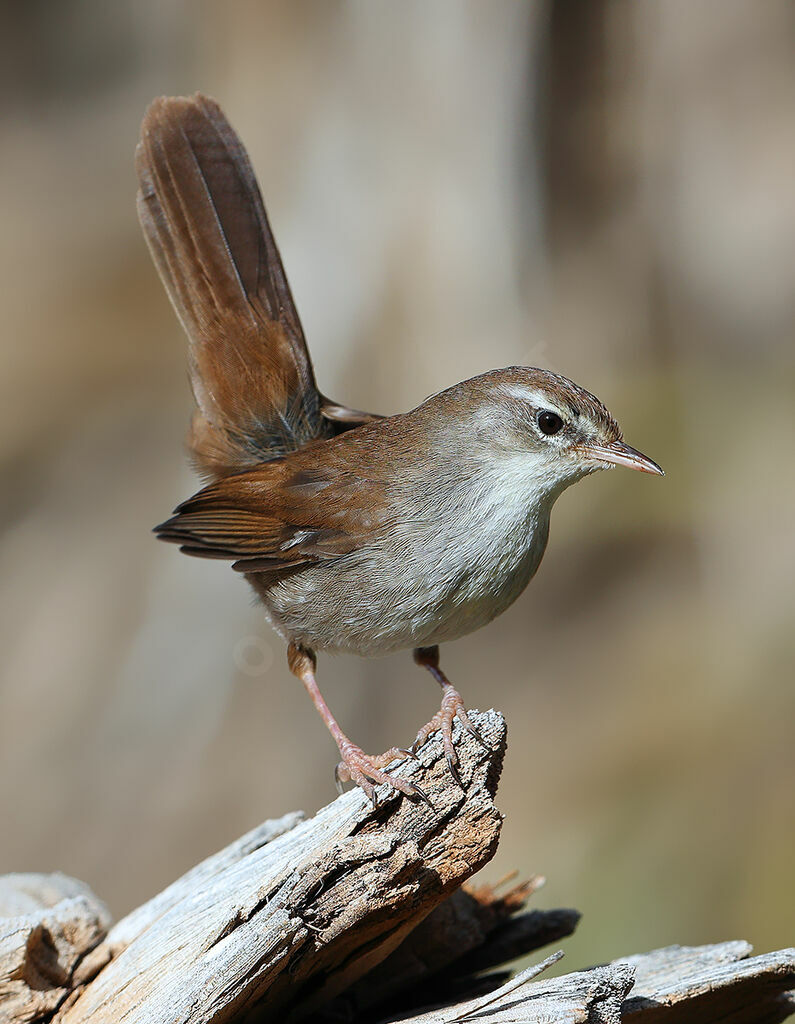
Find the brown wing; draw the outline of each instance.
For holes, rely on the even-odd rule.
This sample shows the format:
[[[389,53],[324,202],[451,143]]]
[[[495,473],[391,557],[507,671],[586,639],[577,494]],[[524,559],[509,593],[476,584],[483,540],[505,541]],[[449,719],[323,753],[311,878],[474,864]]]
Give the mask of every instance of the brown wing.
[[[235,473],[372,418],[333,404],[319,395],[299,319],[247,152],[216,102],[200,95],[156,99],[145,114],[136,155],[139,216],[152,256],[190,342],[190,374],[198,408],[188,439],[199,469],[217,478]]]
[[[173,517],[154,529],[160,539],[176,543],[188,554],[233,561],[235,569],[245,572],[280,572],[313,562],[339,557],[360,547],[377,526],[377,510],[385,508],[383,482],[363,478],[349,469],[350,462],[335,440],[318,443],[286,457],[269,462],[252,471],[229,477],[205,488],[177,508]]]

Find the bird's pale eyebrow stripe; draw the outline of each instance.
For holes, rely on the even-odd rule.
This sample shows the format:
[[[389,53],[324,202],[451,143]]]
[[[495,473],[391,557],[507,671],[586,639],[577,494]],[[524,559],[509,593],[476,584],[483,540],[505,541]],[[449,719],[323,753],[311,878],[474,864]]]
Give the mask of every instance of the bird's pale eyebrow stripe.
[[[507,395],[520,401],[528,403],[532,407],[556,412],[564,418],[569,415],[569,410],[551,398],[547,392],[515,384],[507,384],[504,390]]]

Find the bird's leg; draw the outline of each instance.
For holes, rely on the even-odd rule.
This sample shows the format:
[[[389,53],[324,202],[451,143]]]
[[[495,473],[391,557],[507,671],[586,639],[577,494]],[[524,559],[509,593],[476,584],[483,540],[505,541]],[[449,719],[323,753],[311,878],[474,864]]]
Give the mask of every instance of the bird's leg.
[[[288,662],[290,669],[302,682],[320,715],[337,744],[342,759],[335,769],[335,776],[340,793],[342,783],[350,781],[362,788],[373,804],[378,805],[374,786],[383,783],[389,785],[411,798],[420,798],[431,804],[423,789],[414,783],[385,773],[382,769],[393,761],[408,756],[417,758],[413,751],[393,747],[381,755],[371,756],[366,754],[345,735],[322,696],[315,677],[316,661],[315,651],[291,642],[288,648]]]
[[[451,773],[456,783],[464,788],[458,771],[459,759],[452,740],[452,731],[454,722],[457,716],[463,726],[482,746],[489,748],[478,731],[469,718],[461,696],[453,686],[439,667],[439,646],[416,648],[413,653],[416,664],[426,668],[442,687],[442,699],[440,709],[437,713],[418,733],[412,749],[416,751],[432,733],[438,730],[441,732],[444,752]]]

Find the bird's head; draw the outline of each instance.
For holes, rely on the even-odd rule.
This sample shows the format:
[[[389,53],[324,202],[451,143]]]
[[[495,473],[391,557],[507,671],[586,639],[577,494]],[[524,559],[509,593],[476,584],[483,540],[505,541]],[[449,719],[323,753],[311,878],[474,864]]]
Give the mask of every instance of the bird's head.
[[[469,424],[473,444],[491,463],[499,474],[508,475],[521,487],[520,481],[530,483],[539,497],[546,495],[553,500],[561,491],[587,474],[618,465],[650,474],[663,475],[663,470],[649,458],[624,442],[620,426],[599,399],[567,378],[538,368],[511,367],[484,374],[449,390],[450,399],[461,408],[468,407],[471,417]]]

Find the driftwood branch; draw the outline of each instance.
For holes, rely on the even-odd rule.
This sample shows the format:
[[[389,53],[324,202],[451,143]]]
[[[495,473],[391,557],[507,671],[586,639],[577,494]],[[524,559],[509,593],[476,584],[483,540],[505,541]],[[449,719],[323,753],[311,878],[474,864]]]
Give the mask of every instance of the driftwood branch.
[[[708,1024],[727,1021],[733,1024],[776,1024],[795,1011],[795,998],[790,990],[795,983],[795,953],[793,949],[747,959],[752,947],[740,941],[694,948],[671,947],[615,961],[610,964],[548,980],[532,980],[559,957],[553,956],[537,967],[529,969],[487,996],[403,1019],[404,1024],[532,1024],[621,1024]]]
[[[432,1024],[444,1022],[636,1021],[645,1024],[727,1020],[735,1024],[782,1021],[793,1008],[787,992],[795,986],[795,959],[791,951],[750,959],[746,943],[662,950],[556,978],[537,977],[548,962],[511,979],[493,968],[570,934],[578,920],[575,910],[523,911],[540,879],[506,889],[461,885],[494,855],[502,821],[493,801],[505,747],[505,725],[499,714],[472,713],[490,748],[486,751],[467,735],[457,735],[463,790],[452,781],[437,738],[424,746],[418,762],[404,762],[396,770],[417,780],[430,795],[432,809],[383,790],[377,810],[357,791],[343,795],[308,821],[299,813],[266,823],[200,865],[110,929],[107,911],[84,885],[62,876],[12,875],[0,880],[0,1024],[41,1021],[56,1024],[140,1024],[295,1020],[372,1022],[403,1019]]]
[[[47,875],[12,874],[0,878],[0,1023],[47,1020],[72,992],[87,982],[111,958],[108,949],[100,949],[110,923],[110,916],[106,908],[83,883],[59,874]]]

